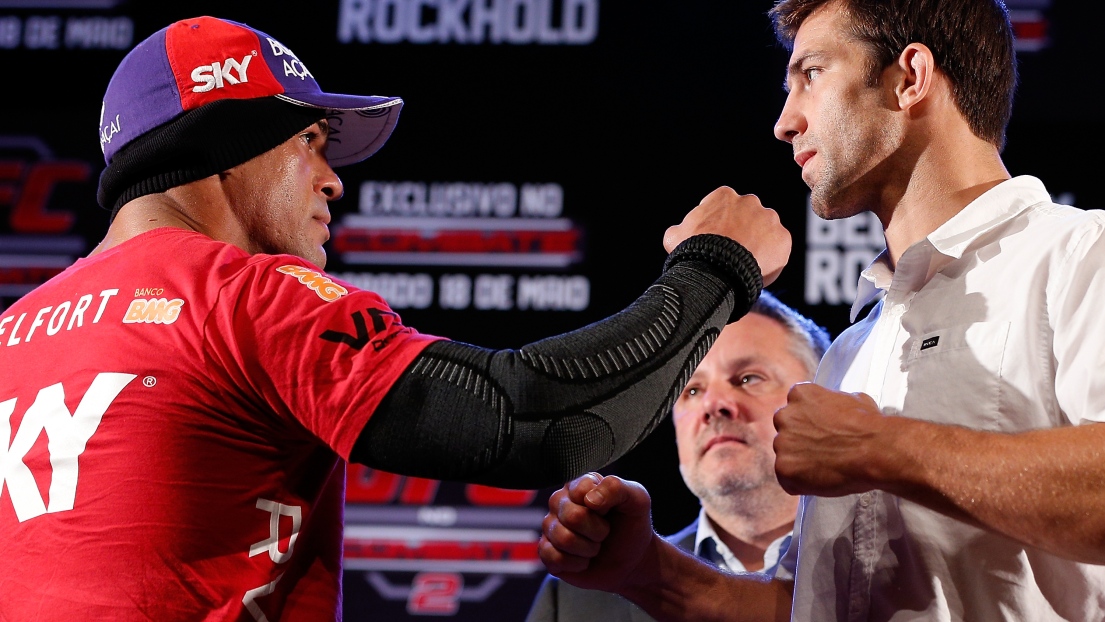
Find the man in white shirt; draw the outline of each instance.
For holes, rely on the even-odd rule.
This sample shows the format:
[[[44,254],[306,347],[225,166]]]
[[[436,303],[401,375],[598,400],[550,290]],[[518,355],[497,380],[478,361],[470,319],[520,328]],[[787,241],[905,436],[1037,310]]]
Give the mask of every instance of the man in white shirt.
[[[811,381],[829,343],[828,332],[764,291],[746,316],[725,327],[678,397],[672,411],[681,474],[688,487],[703,505],[696,521],[666,540],[729,573],[755,572],[772,577],[789,544],[799,500],[782,489],[775,474],[773,414],[786,404],[788,390],[797,383]],[[608,592],[580,589],[549,576],[543,584],[528,617],[529,622],[587,622],[598,619],[608,622],[644,622],[652,619],[632,603]]]
[[[540,548],[549,571],[574,584],[620,592],[660,619],[795,620],[1105,620],[1105,427],[1091,424],[1105,420],[1105,325],[1099,318],[1105,295],[1105,215],[1053,204],[1039,179],[1010,176],[1000,158],[1016,76],[1009,17],[998,0],[782,0],[773,10],[777,34],[793,51],[787,74],[788,97],[774,132],[792,145],[817,212],[828,219],[873,211],[883,224],[888,249],[862,276],[855,312],[882,291],[882,301],[834,342],[817,373],[817,385],[798,385],[776,417],[776,471],[785,489],[803,496],[793,546],[772,581],[753,582],[713,572],[649,534],[647,493],[635,484],[592,475],[574,481],[552,498]]]

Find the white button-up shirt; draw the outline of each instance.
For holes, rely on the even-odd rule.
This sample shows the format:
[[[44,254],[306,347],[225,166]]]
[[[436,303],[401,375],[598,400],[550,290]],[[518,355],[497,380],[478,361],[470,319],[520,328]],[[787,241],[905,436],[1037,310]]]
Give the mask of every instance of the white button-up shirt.
[[[1054,205],[1040,180],[1018,176],[991,189],[902,255],[895,268],[883,253],[861,276],[855,310],[883,295],[867,317],[844,332],[832,345],[818,372],[816,381],[827,387],[870,394],[885,414],[997,432],[1015,432],[1104,421],[1105,413],[1105,213]],[[1105,620],[1105,568],[1067,561],[879,491],[837,498],[803,498],[795,539],[776,576],[796,579],[793,620],[949,620],[986,621]]]
[[[773,541],[764,552],[762,569],[757,571],[749,571],[725,543],[716,531],[704,508],[700,510],[696,529],[693,553],[698,557],[709,561],[724,570],[734,573],[742,573],[753,572],[769,575],[774,575],[777,567],[789,545],[792,536],[789,532]]]

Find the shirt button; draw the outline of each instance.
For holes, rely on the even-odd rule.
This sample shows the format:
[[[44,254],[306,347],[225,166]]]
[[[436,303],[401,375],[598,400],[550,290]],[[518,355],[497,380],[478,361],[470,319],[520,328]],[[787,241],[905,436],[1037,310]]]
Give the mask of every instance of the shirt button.
[[[871,502],[871,493],[862,493],[859,500],[861,506],[865,508],[870,506]]]

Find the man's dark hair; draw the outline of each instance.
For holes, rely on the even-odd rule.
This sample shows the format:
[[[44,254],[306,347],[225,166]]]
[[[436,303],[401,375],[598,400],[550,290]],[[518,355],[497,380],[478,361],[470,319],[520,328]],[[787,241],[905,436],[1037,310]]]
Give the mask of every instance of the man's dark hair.
[[[838,2],[851,20],[852,35],[872,51],[868,84],[875,85],[883,69],[893,64],[909,43],[922,43],[932,51],[936,64],[949,78],[955,103],[975,135],[1001,148],[1005,141],[1005,129],[1011,115],[1017,72],[1012,29],[1004,3],[1000,0],[779,0],[769,12],[778,40],[790,51],[800,25],[817,9]]]

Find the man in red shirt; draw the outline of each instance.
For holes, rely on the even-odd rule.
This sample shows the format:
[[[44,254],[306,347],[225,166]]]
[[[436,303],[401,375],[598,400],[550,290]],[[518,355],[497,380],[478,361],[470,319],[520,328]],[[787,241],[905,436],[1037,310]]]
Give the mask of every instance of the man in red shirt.
[[[359,162],[390,137],[402,100],[324,93],[300,59],[274,38],[241,24],[205,17],[177,22],[143,41],[122,61],[105,93],[99,134],[108,168],[101,174],[98,200],[113,213],[111,228],[95,251],[0,314],[0,544],[8,571],[0,574],[0,620],[332,620],[340,616],[341,524],[346,460],[416,476],[520,487],[540,487],[603,466],[629,450],[656,426],[726,321],[743,315],[789,255],[790,239],[773,212],[725,188],[713,192],[664,238],[670,256],[659,280],[627,310],[588,327],[513,350],[493,351],[420,334],[404,325],[379,296],[336,281],[324,274],[329,202],[342,196],[342,184],[330,167]]]

